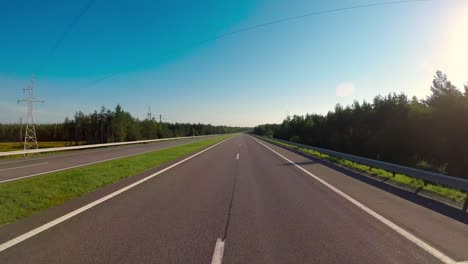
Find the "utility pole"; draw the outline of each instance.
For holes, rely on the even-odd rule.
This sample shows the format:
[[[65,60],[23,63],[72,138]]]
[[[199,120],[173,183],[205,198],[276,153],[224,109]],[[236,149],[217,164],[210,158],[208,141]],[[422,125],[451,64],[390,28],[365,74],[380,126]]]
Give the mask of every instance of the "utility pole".
[[[37,102],[45,102],[34,98],[34,75],[31,78],[31,83],[28,88],[24,88],[22,93],[26,94],[27,91],[27,98],[22,99],[17,101],[18,103],[23,102],[28,102],[28,112],[27,116],[25,133],[24,142],[24,150],[32,149],[33,148],[38,149],[37,137],[36,134],[34,121],[33,116],[33,104]]]
[[[21,144],[23,136],[22,138],[22,117],[20,117],[20,141],[19,139],[20,144]]]
[[[159,123],[162,123],[162,115],[160,113],[159,118]]]

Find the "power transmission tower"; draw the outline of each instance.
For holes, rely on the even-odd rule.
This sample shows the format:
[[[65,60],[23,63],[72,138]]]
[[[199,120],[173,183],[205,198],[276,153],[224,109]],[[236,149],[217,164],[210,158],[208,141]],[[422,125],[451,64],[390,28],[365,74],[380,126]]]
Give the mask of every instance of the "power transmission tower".
[[[148,120],[152,120],[152,115],[150,106],[148,106],[148,110],[147,117]]]
[[[34,75],[31,78],[31,83],[28,87],[23,89],[23,92],[26,96],[26,92],[28,97],[17,101],[18,103],[23,102],[28,102],[28,112],[27,116],[25,133],[24,142],[24,150],[32,149],[33,148],[38,149],[38,145],[37,140],[33,115],[33,104],[37,102],[45,102],[34,98]]]

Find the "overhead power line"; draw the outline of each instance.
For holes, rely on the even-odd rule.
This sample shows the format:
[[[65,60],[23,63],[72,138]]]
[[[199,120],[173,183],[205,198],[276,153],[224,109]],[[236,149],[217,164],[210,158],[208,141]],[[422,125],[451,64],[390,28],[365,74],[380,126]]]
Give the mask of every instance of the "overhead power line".
[[[31,85],[27,88],[23,89],[23,92],[28,92],[28,97],[18,101],[18,103],[23,102],[28,102],[28,111],[26,123],[26,127],[24,143],[24,149],[26,150],[32,148],[38,148],[38,146],[33,115],[33,104],[39,102],[45,102],[40,100],[35,99],[34,94],[34,75],[31,78]],[[95,0],[91,0],[87,2],[87,3],[78,15],[74,17],[72,21],[59,36],[52,47],[48,55],[42,61],[38,70],[39,72],[45,66],[47,61],[55,52],[59,47],[68,34],[69,34],[75,25],[79,22],[81,18],[91,7],[94,4]],[[19,122],[22,123],[22,121]]]
[[[86,4],[82,9],[78,15],[73,18],[73,19],[58,36],[50,50],[48,54],[41,64],[39,68],[39,72],[46,64],[48,59],[54,55],[56,51],[60,46],[68,35],[73,29],[76,25],[81,19],[84,14],[91,8],[96,1],[97,0],[91,0],[86,3]]]
[[[375,3],[371,4],[357,5],[348,7],[338,8],[327,10],[319,11],[291,17],[284,18],[263,23],[252,26],[247,27],[237,30],[226,33],[213,38],[213,40],[236,34],[243,32],[252,30],[272,25],[289,21],[296,20],[312,16],[320,15],[330,13],[334,13],[339,12],[356,9],[366,8],[378,6],[391,5],[407,3],[414,2],[428,2],[433,0],[401,0],[399,1],[392,1]]]
[[[301,15],[293,16],[267,22],[243,28],[216,36],[208,39],[206,39],[195,43],[191,46],[197,46],[216,40],[248,31],[255,30],[259,28],[270,26],[272,25],[305,18],[313,16],[321,15],[329,13],[334,13],[357,9],[367,8],[379,6],[384,6],[417,2],[429,2],[433,0],[398,0],[396,1],[388,1],[369,4],[357,5],[346,7],[332,9],[313,12]],[[122,72],[116,72],[103,77],[97,79],[93,81],[90,85],[94,85],[96,84],[112,78],[118,75],[122,74]],[[164,56],[158,56],[151,59],[152,60]],[[179,51],[181,49],[177,49],[172,51],[173,52]]]
[[[66,37],[72,30],[76,24],[80,21],[81,17],[90,9],[95,2],[97,0],[90,0],[84,7],[82,10],[72,21],[64,30],[59,36],[52,47],[49,53],[49,56],[52,56],[59,47]]]

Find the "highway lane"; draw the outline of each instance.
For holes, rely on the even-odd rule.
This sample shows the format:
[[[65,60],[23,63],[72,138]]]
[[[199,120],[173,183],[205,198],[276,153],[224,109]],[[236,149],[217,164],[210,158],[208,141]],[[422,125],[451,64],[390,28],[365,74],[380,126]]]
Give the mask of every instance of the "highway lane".
[[[248,151],[242,155],[241,165],[226,243],[225,257],[222,263],[439,263],[437,260],[413,244],[322,185],[311,179],[283,160],[252,140],[247,138]]]
[[[183,139],[142,144],[128,145],[110,147],[84,150],[80,150],[65,152],[61,152],[39,156],[20,158],[4,159],[0,160],[0,183],[7,182],[16,179],[40,175],[51,172],[98,162],[140,154],[164,148],[182,145],[206,139],[207,137]]]
[[[364,204],[365,205],[391,221],[442,251],[458,260],[468,260],[468,212],[460,210],[397,188],[395,188],[384,183],[361,176],[336,166],[331,165],[324,163],[317,159],[302,156],[276,145],[262,141],[262,143],[271,148],[290,160],[298,164],[307,171],[316,175],[330,184]]]
[[[0,263],[210,263],[218,239],[224,239],[224,249],[222,263],[440,263],[436,258],[356,206],[300,170],[248,136],[241,134],[167,171],[14,246],[0,252]],[[31,220],[0,227],[0,244],[12,238],[11,234],[26,223],[32,228]],[[431,232],[447,231],[450,235],[456,225],[454,220],[440,216],[442,220]],[[48,216],[47,211],[30,219],[43,221]],[[424,223],[427,209],[421,207],[419,221]],[[373,199],[379,200],[383,191],[375,190]],[[408,201],[402,201],[399,205],[412,209]],[[351,181],[348,185],[358,185],[355,189],[365,187]],[[74,210],[64,204],[64,211]],[[467,234],[466,225],[459,232]],[[395,216],[395,224],[402,224]],[[292,158],[296,158],[293,153],[286,153]],[[460,257],[457,250],[454,257]],[[428,240],[431,245],[436,241]],[[374,188],[367,185],[367,190]]]

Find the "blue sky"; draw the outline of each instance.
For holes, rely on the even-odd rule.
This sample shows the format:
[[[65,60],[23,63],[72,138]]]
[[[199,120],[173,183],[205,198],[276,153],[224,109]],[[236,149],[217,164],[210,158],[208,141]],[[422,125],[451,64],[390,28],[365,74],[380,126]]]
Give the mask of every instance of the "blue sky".
[[[249,126],[269,122],[279,122],[288,114],[325,113],[339,103],[346,105],[355,100],[371,100],[375,95],[393,92],[402,92],[422,98],[428,95],[430,83],[436,69],[442,69],[459,88],[468,81],[468,0],[439,0],[373,7],[320,15],[273,25],[211,41],[201,42],[219,35],[269,21],[329,9],[380,2],[371,0],[289,1],[230,1],[158,1],[98,0],[72,29],[52,56],[48,54],[58,37],[88,1],[73,1],[31,0],[26,2],[10,1],[1,4],[0,17],[0,122],[15,122],[24,114],[25,106],[16,104],[33,73],[36,77],[36,96],[46,102],[36,106],[36,122],[62,121],[66,116],[71,117],[76,110],[90,112],[102,105],[113,107],[118,103],[134,115],[144,119],[149,104],[154,114],[162,114],[168,122],[192,122]],[[110,74],[111,78],[96,82]]]

